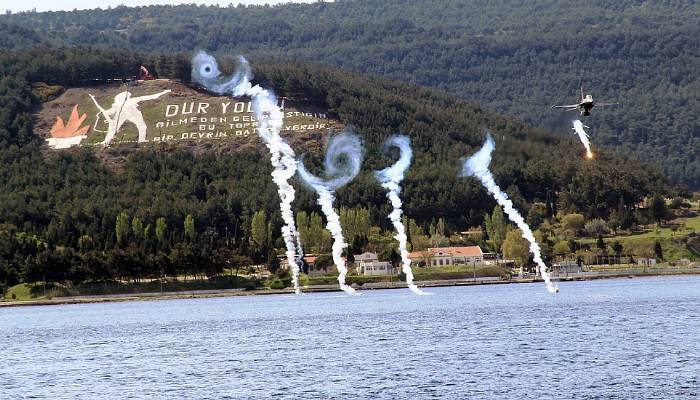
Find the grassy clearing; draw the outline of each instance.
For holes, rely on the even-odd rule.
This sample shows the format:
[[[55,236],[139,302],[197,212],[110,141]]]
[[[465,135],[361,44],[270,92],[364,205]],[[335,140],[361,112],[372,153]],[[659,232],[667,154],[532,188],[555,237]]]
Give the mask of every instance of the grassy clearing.
[[[653,249],[656,241],[660,242],[665,260],[677,260],[683,258],[687,258],[693,260],[698,260],[698,256],[694,254],[686,247],[684,239],[690,234],[700,232],[700,216],[691,218],[679,218],[672,222],[681,225],[677,228],[667,227],[656,228],[647,232],[636,234],[632,234],[604,237],[605,242],[611,246],[615,241],[619,241],[623,246],[625,252],[640,255],[654,256]],[[580,241],[583,243],[595,245],[596,238],[587,238]]]
[[[37,299],[37,297],[33,297],[32,292],[32,288],[30,284],[22,283],[9,288],[4,297],[7,300],[16,300],[20,301]]]
[[[68,296],[72,295],[70,290],[58,284],[49,284],[45,285],[39,282],[34,284],[26,283],[19,284],[9,288],[5,294],[4,299],[12,301],[20,301],[33,300],[50,299],[54,297]]]

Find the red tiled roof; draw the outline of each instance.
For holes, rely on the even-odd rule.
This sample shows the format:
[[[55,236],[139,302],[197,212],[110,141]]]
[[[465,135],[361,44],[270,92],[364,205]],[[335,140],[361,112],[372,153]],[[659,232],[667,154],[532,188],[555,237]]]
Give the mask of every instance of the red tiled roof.
[[[314,264],[317,257],[315,256],[304,256],[303,258],[305,263],[308,264]]]
[[[443,253],[460,256],[482,256],[483,252],[479,246],[464,246],[460,247],[446,247],[430,248],[426,250],[432,253],[432,254]],[[409,258],[413,259],[423,257],[423,251],[416,251],[409,254]]]
[[[377,254],[370,252],[365,252],[363,253],[358,255],[354,255],[355,261],[375,260],[377,260]]]
[[[317,258],[317,255],[305,255],[303,258],[305,263],[308,264],[314,264]],[[288,260],[286,256],[284,255],[277,255],[278,258],[282,264],[286,265],[288,264]]]
[[[463,247],[450,247],[432,248],[428,249],[435,253],[440,252],[446,253],[454,255],[473,256],[478,256],[483,255],[483,253],[479,246],[465,246]]]

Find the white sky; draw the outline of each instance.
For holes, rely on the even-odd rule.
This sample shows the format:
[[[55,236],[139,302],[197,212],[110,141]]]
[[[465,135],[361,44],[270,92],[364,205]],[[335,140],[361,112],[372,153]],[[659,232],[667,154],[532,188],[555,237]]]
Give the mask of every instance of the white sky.
[[[313,3],[317,0],[0,0],[0,12],[3,13],[7,10],[14,12],[31,10],[35,8],[38,11],[51,11],[81,9],[107,8],[107,6],[115,7],[119,5],[132,6],[179,4],[201,4],[226,6],[230,3],[252,5],[291,3]]]

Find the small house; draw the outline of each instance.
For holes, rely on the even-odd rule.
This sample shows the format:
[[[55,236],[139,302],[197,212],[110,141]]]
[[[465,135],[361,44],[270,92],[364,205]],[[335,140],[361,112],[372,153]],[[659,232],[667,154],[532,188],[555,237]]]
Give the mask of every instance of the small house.
[[[370,276],[383,275],[392,275],[397,273],[396,269],[390,262],[380,261],[379,262],[377,254],[370,252],[366,252],[355,256],[355,267],[358,275]]]

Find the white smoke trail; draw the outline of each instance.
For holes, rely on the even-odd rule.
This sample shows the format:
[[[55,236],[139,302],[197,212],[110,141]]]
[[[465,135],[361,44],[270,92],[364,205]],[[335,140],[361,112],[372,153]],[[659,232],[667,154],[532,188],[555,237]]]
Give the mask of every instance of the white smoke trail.
[[[292,280],[295,292],[300,295],[299,278],[300,270],[297,255],[302,256],[303,252],[291,205],[295,197],[295,192],[289,181],[296,173],[297,163],[293,149],[281,138],[280,133],[283,122],[283,114],[277,104],[277,99],[273,92],[257,85],[253,86],[250,81],[251,77],[251,71],[248,63],[243,57],[239,57],[239,67],[234,75],[229,78],[223,77],[214,58],[206,53],[199,51],[192,60],[192,81],[198,83],[210,91],[220,94],[228,94],[235,97],[246,96],[251,96],[256,119],[259,124],[258,133],[270,151],[271,162],[273,167],[272,178],[278,188],[281,213],[284,223],[282,233],[286,248],[286,255],[292,274]]]
[[[488,168],[495,145],[491,135],[487,134],[486,141],[481,149],[463,163],[462,176],[473,176],[477,177],[492,195],[508,216],[511,221],[515,223],[522,232],[522,237],[526,239],[530,244],[530,249],[539,268],[539,270],[549,292],[556,293],[560,290],[551,282],[546,266],[541,257],[541,252],[539,247],[531,230],[517,210],[513,207],[513,203],[495,182],[494,178]]]
[[[590,128],[584,124],[579,120],[573,120],[573,129],[578,136],[585,148],[587,153],[586,156],[587,158],[592,159],[593,155],[590,144],[589,136],[583,128]]]
[[[345,279],[348,271],[345,260],[342,256],[343,250],[348,246],[344,239],[340,219],[333,207],[335,190],[351,181],[359,173],[363,158],[363,150],[361,141],[359,137],[349,132],[346,132],[332,138],[329,143],[324,162],[325,175],[331,179],[323,180],[309,173],[303,163],[303,157],[299,164],[298,172],[303,180],[318,193],[318,203],[326,217],[327,221],[326,227],[333,237],[332,254],[334,262],[338,270],[338,279],[340,288],[347,293],[355,293],[354,289],[346,284]]]
[[[406,281],[409,289],[416,294],[420,295],[426,294],[414,284],[414,278],[411,267],[411,262],[407,248],[407,236],[405,231],[405,227],[401,220],[402,212],[402,202],[399,195],[401,188],[400,184],[404,177],[405,172],[411,164],[412,154],[409,137],[401,135],[402,136],[392,136],[385,143],[385,148],[396,147],[400,149],[400,156],[398,161],[392,166],[375,173],[376,177],[387,191],[387,196],[393,206],[393,210],[388,216],[397,232],[394,237],[399,243],[400,253],[402,261],[402,270],[406,277]]]

